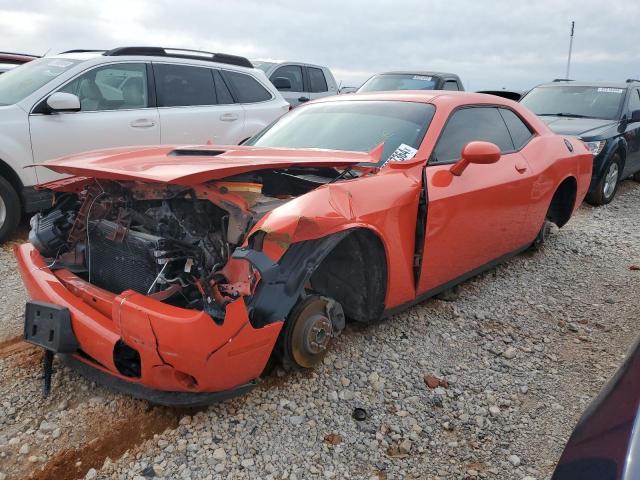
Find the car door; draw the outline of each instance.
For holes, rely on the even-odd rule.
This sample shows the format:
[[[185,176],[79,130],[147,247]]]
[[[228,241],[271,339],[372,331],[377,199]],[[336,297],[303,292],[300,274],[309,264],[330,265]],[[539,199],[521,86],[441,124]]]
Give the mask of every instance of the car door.
[[[425,177],[428,200],[422,262],[417,293],[424,293],[453,280],[459,280],[467,274],[517,250],[533,239],[522,227],[527,213],[533,186],[534,175],[526,161],[516,148],[498,108],[487,106],[472,106],[456,110],[449,117],[425,169]],[[492,142],[500,148],[502,155],[498,162],[488,165],[470,164],[460,176],[453,176],[449,171],[450,167],[459,160],[461,150],[468,142],[477,140]]]
[[[96,67],[79,75],[55,91],[70,93],[79,96],[81,107],[79,112],[64,112],[49,114],[44,99],[35,106],[29,117],[29,123],[34,162],[36,163],[71,154],[90,150],[113,147],[160,144],[160,132],[158,112],[155,107],[153,91],[149,86],[147,66],[145,63],[114,63]],[[44,167],[37,167],[38,178],[41,183],[60,177]]]
[[[288,79],[291,85],[291,88],[280,88],[278,89],[287,102],[294,107],[306,102],[310,99],[309,93],[305,87],[305,83],[303,73],[303,68],[301,65],[291,64],[286,64],[281,66],[280,66],[270,75],[269,79],[273,84],[275,79],[279,77]]]
[[[640,122],[631,122],[631,116],[634,111],[640,110],[640,90],[637,88],[632,88],[630,92],[627,117],[629,120],[626,127],[624,135],[627,142],[627,159],[626,157],[624,176],[640,171]]]
[[[276,119],[288,111],[289,106],[279,98],[276,100],[274,94],[267,89],[256,77],[247,73],[229,70],[221,70],[221,73],[233,96],[244,110],[245,118],[244,127],[242,136],[243,141],[254,135],[270,124]]]
[[[328,82],[322,69],[315,67],[307,66],[306,69],[309,85],[309,96],[310,100],[312,100],[326,96],[330,95],[329,89]]]
[[[215,144],[219,145],[236,144],[243,140],[245,114],[241,105],[236,103],[219,70],[203,66],[157,62],[152,62],[156,86],[161,127],[161,144]]]

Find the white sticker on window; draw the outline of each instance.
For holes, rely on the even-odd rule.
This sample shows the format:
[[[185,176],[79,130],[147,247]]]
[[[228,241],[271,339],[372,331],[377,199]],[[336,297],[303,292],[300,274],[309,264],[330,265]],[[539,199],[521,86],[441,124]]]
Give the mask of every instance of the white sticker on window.
[[[425,76],[415,75],[414,77],[413,75],[413,80],[417,80],[430,81],[432,80],[432,77],[430,76]]]
[[[615,93],[620,94],[624,92],[624,89],[614,88],[598,88],[597,91],[603,93]]]
[[[396,161],[400,162],[408,160],[414,157],[418,150],[406,144],[401,144],[391,155],[388,159],[388,161]]]

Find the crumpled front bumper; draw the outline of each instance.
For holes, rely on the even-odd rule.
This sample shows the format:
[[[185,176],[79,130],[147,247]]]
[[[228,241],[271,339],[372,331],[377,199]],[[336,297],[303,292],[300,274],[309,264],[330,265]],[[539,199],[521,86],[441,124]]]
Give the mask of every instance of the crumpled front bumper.
[[[15,248],[19,269],[31,299],[67,307],[71,316],[71,326],[81,349],[69,360],[83,372],[111,387],[156,403],[178,405],[203,404],[241,394],[250,389],[264,369],[282,327],[282,322],[278,321],[256,329],[251,325],[243,297],[227,305],[224,322],[217,324],[204,312],[171,306],[130,290],[115,294],[92,285],[67,270],[51,271],[33,245],[26,243]],[[140,357],[140,375],[135,377],[125,375],[118,369],[114,351],[121,342],[137,351]]]

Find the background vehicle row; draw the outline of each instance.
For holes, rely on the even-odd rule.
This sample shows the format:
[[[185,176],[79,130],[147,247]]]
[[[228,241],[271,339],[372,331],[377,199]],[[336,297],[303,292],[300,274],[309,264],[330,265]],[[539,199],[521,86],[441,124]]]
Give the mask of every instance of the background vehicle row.
[[[247,59],[229,55],[145,47],[125,47],[106,52],[98,51],[73,51],[36,60],[0,77],[0,241],[15,227],[22,211],[33,212],[50,205],[50,195],[46,192],[33,190],[32,186],[57,178],[52,172],[41,167],[25,168],[32,164],[74,153],[104,148],[162,144],[236,144],[252,136],[288,110],[288,104],[260,70],[255,69]]]

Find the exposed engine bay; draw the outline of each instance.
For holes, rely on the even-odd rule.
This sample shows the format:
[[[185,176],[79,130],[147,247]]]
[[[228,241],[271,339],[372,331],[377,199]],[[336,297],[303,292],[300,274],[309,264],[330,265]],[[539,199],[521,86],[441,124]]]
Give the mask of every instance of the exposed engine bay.
[[[204,310],[215,319],[224,318],[224,305],[242,295],[250,295],[257,279],[246,261],[246,273],[239,275],[237,265],[231,269],[228,262],[234,250],[243,243],[252,226],[269,211],[300,195],[339,178],[342,174],[334,169],[307,168],[299,170],[276,170],[260,171],[192,187],[138,182],[88,179],[77,193],[58,193],[55,208],[32,217],[29,240],[48,261],[51,269],[67,269],[94,285],[114,293],[132,290],[177,306]]]

